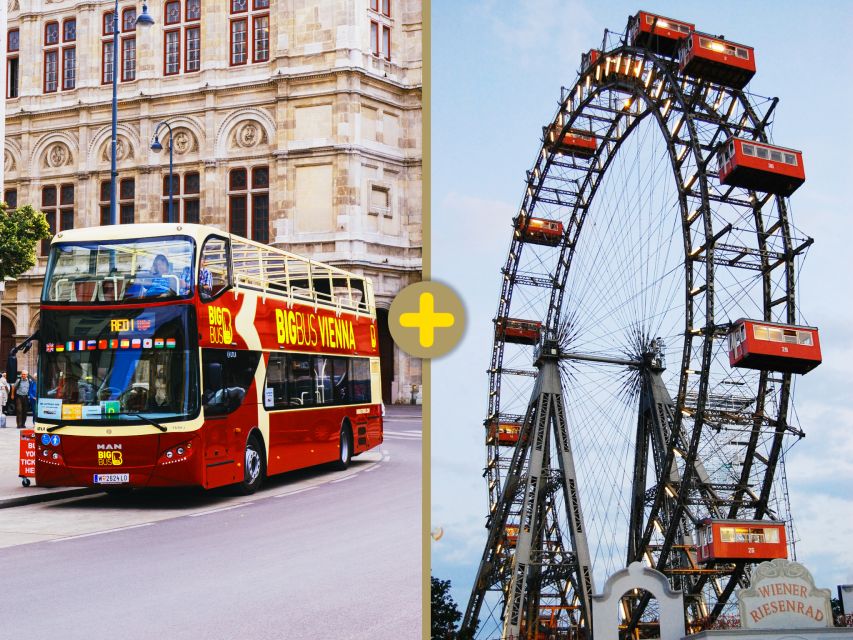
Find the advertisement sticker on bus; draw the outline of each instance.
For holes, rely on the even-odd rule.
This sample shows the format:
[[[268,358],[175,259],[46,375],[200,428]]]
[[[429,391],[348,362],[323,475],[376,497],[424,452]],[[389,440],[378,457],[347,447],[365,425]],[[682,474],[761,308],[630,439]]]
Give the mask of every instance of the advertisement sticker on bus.
[[[63,400],[59,399],[41,398],[37,405],[38,416],[41,418],[54,419],[58,419],[60,418]]]
[[[102,417],[102,412],[101,407],[96,405],[94,406],[84,405],[82,409],[82,419],[96,419]]]
[[[82,404],[63,404],[61,408],[61,418],[64,420],[78,420],[82,418]]]

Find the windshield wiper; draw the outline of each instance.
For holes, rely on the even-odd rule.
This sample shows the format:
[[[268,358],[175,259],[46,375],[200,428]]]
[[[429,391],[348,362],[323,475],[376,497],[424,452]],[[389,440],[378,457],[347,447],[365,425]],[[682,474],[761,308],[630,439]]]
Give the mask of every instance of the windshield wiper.
[[[166,432],[167,428],[160,424],[155,422],[149,418],[140,413],[130,412],[116,412],[108,415],[123,415],[134,416],[145,422],[158,429],[162,432]]]
[[[155,422],[142,414],[133,412],[113,412],[108,415],[123,415],[134,416],[146,423],[158,429],[162,432],[166,432],[167,428],[162,425]],[[62,427],[69,426],[74,426],[67,423],[65,424],[58,424],[47,428],[46,432],[50,433]]]

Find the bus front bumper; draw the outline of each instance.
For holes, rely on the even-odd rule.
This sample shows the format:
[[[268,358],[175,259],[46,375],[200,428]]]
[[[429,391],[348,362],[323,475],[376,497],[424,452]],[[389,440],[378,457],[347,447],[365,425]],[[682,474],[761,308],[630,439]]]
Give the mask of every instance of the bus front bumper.
[[[37,436],[36,484],[45,487],[75,486],[104,488],[113,486],[136,487],[201,486],[203,482],[201,444],[197,434],[174,433],[120,437],[86,436],[61,436],[58,441]]]

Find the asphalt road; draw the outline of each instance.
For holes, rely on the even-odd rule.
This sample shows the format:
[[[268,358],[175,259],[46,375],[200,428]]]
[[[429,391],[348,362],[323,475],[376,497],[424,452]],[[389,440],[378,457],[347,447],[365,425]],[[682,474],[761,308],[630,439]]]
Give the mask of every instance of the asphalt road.
[[[277,476],[252,497],[233,497],[224,492],[176,491],[141,492],[121,499],[101,495],[5,509],[0,512],[0,638],[125,639],[392,639],[421,638],[421,422],[419,412],[391,410],[385,422],[386,439],[381,448],[359,456],[345,473],[319,468]]]

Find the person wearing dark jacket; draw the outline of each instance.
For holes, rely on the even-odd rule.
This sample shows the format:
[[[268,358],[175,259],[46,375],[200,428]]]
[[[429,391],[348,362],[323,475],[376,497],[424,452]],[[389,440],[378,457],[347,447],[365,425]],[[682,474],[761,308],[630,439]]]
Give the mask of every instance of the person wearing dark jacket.
[[[17,420],[17,428],[21,429],[25,427],[26,420],[29,407],[29,398],[30,388],[32,383],[26,370],[22,370],[19,378],[14,384],[12,388],[15,400],[15,404]]]

